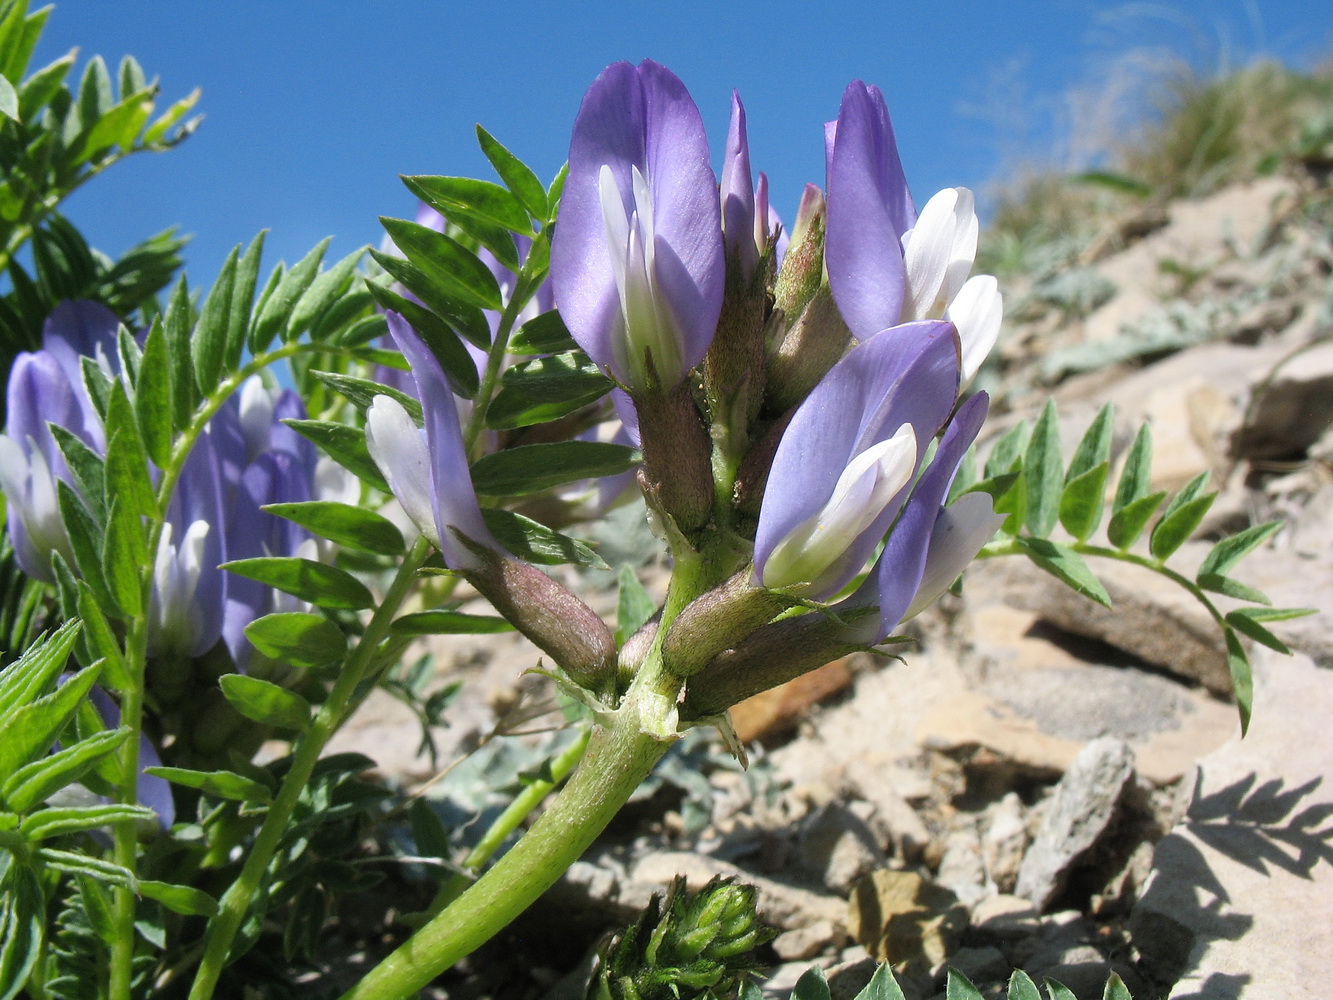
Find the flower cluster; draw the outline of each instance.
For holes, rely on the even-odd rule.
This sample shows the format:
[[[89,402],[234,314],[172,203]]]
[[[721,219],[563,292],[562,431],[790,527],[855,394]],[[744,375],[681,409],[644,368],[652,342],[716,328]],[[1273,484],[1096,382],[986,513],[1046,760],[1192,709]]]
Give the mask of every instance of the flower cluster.
[[[752,177],[744,107],[735,94],[720,183],[713,174],[700,112],[678,78],[657,63],[611,65],[590,87],[575,121],[566,182],[551,245],[550,285],[556,306],[576,343],[618,386],[616,406],[644,453],[638,478],[653,515],[678,557],[692,552],[714,568],[732,565],[674,616],[660,648],[668,671],[707,683],[714,659],[790,626],[785,610],[796,604],[831,607],[835,616],[817,630],[837,637],[810,655],[817,657],[839,645],[878,643],[949,585],[998,525],[987,495],[971,494],[946,507],[949,484],[986,415],[985,393],[959,400],[995,340],[1003,308],[994,277],[971,274],[978,226],[970,191],[950,187],[929,199],[919,216],[907,187],[882,94],[858,81],[847,87],[837,119],[826,127],[827,193],[808,185],[789,239],[769,205],[767,180]],[[539,599],[529,576],[521,600],[492,566],[513,564],[488,530],[472,489],[457,409],[439,364],[404,318],[389,313],[389,330],[413,368],[426,423],[422,431],[390,397],[379,397],[369,411],[367,443],[399,500],[452,567],[468,576],[502,610]],[[524,629],[579,683],[602,690],[606,682],[603,642],[586,640],[597,628],[528,612]],[[654,646],[648,639],[621,651],[621,669],[632,672]],[[585,637],[555,654],[570,630]]]
[[[281,423],[282,418],[305,417],[304,406],[292,390],[270,391],[256,375],[226,401],[193,446],[170,498],[153,564],[153,585],[148,614],[149,655],[161,658],[200,657],[222,640],[237,665],[243,669],[252,650],[243,630],[252,620],[280,608],[286,599],[266,585],[226,573],[218,567],[227,560],[266,555],[314,554],[315,542],[304,529],[260,510],[264,504],[314,499],[317,460],[313,446]],[[18,355],[7,386],[7,432],[0,436],[0,481],[8,501],[8,526],[19,567],[37,579],[53,582],[52,556],[57,553],[72,570],[78,567],[59,505],[60,483],[86,506],[101,504],[104,498],[85,495],[86,484],[75,475],[59,437],[101,459],[106,453],[106,433],[87,386],[83,366],[92,363],[108,378],[119,378],[118,319],[107,307],[87,300],[61,303],[45,323],[41,350]]]

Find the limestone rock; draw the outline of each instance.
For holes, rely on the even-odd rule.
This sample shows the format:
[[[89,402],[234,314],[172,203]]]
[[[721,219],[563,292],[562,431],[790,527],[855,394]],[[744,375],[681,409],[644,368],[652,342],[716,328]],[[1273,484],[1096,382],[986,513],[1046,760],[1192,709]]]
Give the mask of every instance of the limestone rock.
[[[857,884],[849,902],[848,929],[854,939],[868,949],[875,958],[892,964],[907,963],[930,968],[944,961],[956,946],[966,921],[966,912],[953,892],[912,872],[881,869],[865,877]]]
[[[909,863],[915,862],[931,839],[924,821],[899,790],[900,783],[896,778],[897,770],[874,766],[863,758],[848,762],[844,775],[847,789],[874,808],[869,821],[883,841],[891,844],[895,855]]]
[[[1301,352],[1280,368],[1259,373],[1261,378],[1243,424],[1231,437],[1231,453],[1237,457],[1251,459],[1289,459],[1304,454],[1333,422],[1333,343],[1323,343]]]
[[[772,942],[773,949],[780,959],[787,961],[807,960],[819,954],[843,936],[843,932],[828,920],[820,920],[811,924],[786,931],[778,935]]]
[[[985,600],[965,610],[969,634],[982,656],[980,678],[966,686],[960,685],[922,708],[917,735],[925,747],[958,756],[970,748],[983,747],[998,757],[997,767],[1009,766],[1037,779],[1053,779],[1065,771],[1086,741],[1102,736],[1120,737],[1134,748],[1140,774],[1156,785],[1170,785],[1191,771],[1199,757],[1224,743],[1236,729],[1236,710],[1200,692],[1136,667],[1118,652],[1050,627],[1033,611],[1016,609],[998,600]],[[978,566],[966,584],[967,592],[1039,605],[1018,581],[1025,581],[1035,592],[1046,586],[1045,573],[1016,561],[995,561]],[[1097,607],[1049,578],[1051,588],[1059,588],[1089,608]],[[998,791],[1011,787],[1012,776],[997,775]]]
[[[1079,754],[1070,769],[1056,787],[1050,807],[1020,870],[1015,894],[1030,899],[1040,908],[1046,907],[1062,889],[1069,871],[1098,840],[1109,826],[1125,789],[1134,775],[1134,754],[1127,744],[1113,737],[1091,741]]]
[[[1008,892],[1014,887],[1028,843],[1028,836],[1025,811],[1017,793],[1010,792],[987,810],[986,828],[982,840],[982,852],[988,878],[1001,892]]]
[[[973,907],[971,918],[971,929],[968,933],[977,932],[984,941],[1009,942],[1029,937],[1038,932],[1041,926],[1041,919],[1038,911],[1029,900],[1006,894],[999,894],[982,900]]]
[[[869,825],[841,803],[831,802],[818,809],[803,821],[798,838],[798,855],[801,866],[819,877],[825,886],[840,894],[846,893],[856,880],[870,871],[885,864],[886,859]]]
[[[973,905],[988,894],[986,886],[986,874],[981,837],[974,822],[960,817],[961,821],[956,823],[945,838],[943,855],[936,876],[937,883],[949,889],[966,905]]]
[[[1166,982],[1178,981],[1171,997],[1231,996],[1251,1000],[1320,1000],[1327,995],[1329,949],[1312,945],[1333,923],[1333,851],[1327,819],[1333,812],[1333,792],[1327,780],[1331,746],[1327,722],[1333,715],[1333,674],[1299,653],[1289,658],[1258,649],[1252,656],[1255,676],[1254,718],[1246,738],[1233,741],[1202,760],[1196,795],[1185,820],[1157,845],[1153,875],[1131,918],[1131,930],[1148,970]]]

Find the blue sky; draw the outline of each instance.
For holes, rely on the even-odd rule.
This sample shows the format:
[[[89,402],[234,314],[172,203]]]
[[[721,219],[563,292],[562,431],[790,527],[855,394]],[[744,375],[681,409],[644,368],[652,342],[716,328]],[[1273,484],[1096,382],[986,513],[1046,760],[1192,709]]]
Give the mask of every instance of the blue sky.
[[[268,260],[295,259],[328,234],[335,257],[380,239],[378,215],[410,216],[415,204],[396,177],[400,172],[492,176],[476,145],[472,126],[478,121],[547,179],[565,159],[570,127],[587,84],[611,61],[652,57],[681,75],[700,107],[719,157],[733,86],[746,104],[754,168],[769,173],[775,207],[790,219],[805,181],[823,182],[822,123],[835,116],[843,86],[855,77],[880,85],[888,99],[909,181],[919,203],[942,186],[983,188],[1017,161],[1066,157],[1070,127],[1071,92],[1093,106],[1125,80],[1125,66],[1170,49],[1207,70],[1267,53],[1304,69],[1333,55],[1333,5],[1324,0],[1173,0],[1169,3],[1105,3],[1088,0],[943,0],[939,3],[831,2],[524,2],[489,4],[405,0],[66,0],[53,11],[34,66],[79,46],[82,59],[99,52],[112,67],[128,52],[163,84],[162,108],[197,85],[205,122],[182,148],[122,163],[70,199],[64,210],[97,247],[113,254],[174,223],[195,237],[186,253],[192,285],[210,280],[230,247],[269,227]]]

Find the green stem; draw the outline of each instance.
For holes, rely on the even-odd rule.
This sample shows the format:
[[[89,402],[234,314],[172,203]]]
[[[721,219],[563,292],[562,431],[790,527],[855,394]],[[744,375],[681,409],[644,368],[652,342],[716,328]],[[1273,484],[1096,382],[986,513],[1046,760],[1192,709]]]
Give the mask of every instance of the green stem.
[[[464,446],[466,454],[473,457],[473,449],[485,425],[486,414],[507,355],[508,340],[518,316],[538,287],[537,276],[529,271],[530,254],[519,273],[513,293],[501,313],[496,333],[488,350],[486,364],[468,423],[464,431]]]
[[[472,881],[469,874],[480,870],[514,830],[537,808],[551,790],[561,783],[584,757],[591,735],[591,729],[585,729],[572,744],[551,760],[549,770],[551,780],[536,779],[524,788],[494,822],[461,863],[462,872],[456,872],[440,889],[428,912],[437,913],[456,899]]]
[[[373,661],[380,643],[388,636],[390,626],[429,550],[428,543],[419,538],[403,561],[382,603],[376,610],[355,650],[348,658],[326,702],[321,707],[309,729],[298,739],[289,771],[266,816],[239,876],[221,899],[218,912],[209,925],[203,957],[189,996],[190,1000],[203,1000],[212,996],[236,934],[262,882],[267,869],[286,832],[291,817],[323,749],[343,718],[343,710]]]
[[[597,728],[592,733],[585,758],[562,793],[522,839],[449,907],[429,922],[344,995],[343,1000],[398,1000],[409,996],[499,932],[547,890],[583,854],[655,766],[669,744],[643,732],[633,704],[627,700],[609,729]]]
[[[1225,617],[1198,584],[1156,559],[1117,549],[1080,542],[1069,543],[1068,547],[1079,554],[1111,559],[1148,569],[1176,583],[1198,600],[1219,626],[1227,627]],[[1026,554],[1015,539],[999,543],[991,543],[981,549],[976,558],[981,559]]]
[[[137,735],[142,728],[147,636],[147,616],[142,616],[132,622],[126,637],[126,666],[130,674],[130,683],[121,700],[121,724],[129,727],[134,735],[123,743],[120,751],[121,775],[118,798],[122,804],[134,805],[138,800],[139,742]],[[108,993],[111,998],[129,1000],[136,938],[134,929],[137,901],[136,893],[130,887],[120,886],[113,891],[113,918],[117,931],[111,947]],[[137,871],[137,826],[132,820],[116,823],[113,833],[113,855],[115,862],[133,873]],[[152,586],[152,572],[151,565],[145,569],[143,606],[147,608]],[[154,551],[162,522],[158,519],[152,532]]]

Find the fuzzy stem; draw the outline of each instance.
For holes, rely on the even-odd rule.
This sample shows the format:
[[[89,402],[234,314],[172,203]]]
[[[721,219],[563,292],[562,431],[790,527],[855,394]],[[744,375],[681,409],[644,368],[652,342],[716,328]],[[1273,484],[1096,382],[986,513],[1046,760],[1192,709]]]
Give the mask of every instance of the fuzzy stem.
[[[562,793],[522,839],[456,901],[416,933],[343,996],[343,1000],[397,1000],[409,996],[499,932],[545,892],[594,841],[660,759],[670,743],[641,731],[639,713],[627,702],[608,729],[598,728],[592,732],[585,758]]]

